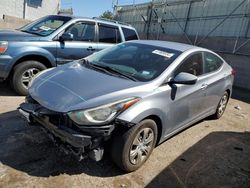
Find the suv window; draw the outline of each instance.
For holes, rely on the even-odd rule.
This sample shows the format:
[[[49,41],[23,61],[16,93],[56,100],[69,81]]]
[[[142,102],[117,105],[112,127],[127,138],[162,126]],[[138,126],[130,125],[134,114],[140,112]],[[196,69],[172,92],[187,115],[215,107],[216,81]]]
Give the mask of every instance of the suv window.
[[[120,33],[118,28],[104,25],[99,24],[99,42],[110,43],[119,43],[121,42],[121,38]]]
[[[223,62],[220,58],[213,54],[208,52],[204,52],[204,63],[205,73],[213,72],[214,71],[218,69],[219,69],[219,68],[223,63]]]
[[[196,76],[202,75],[203,73],[203,68],[202,53],[197,53],[195,54],[194,54],[190,56],[185,60],[184,61],[177,69],[175,73],[175,75],[179,74],[180,72],[184,72],[192,74]]]
[[[95,38],[95,25],[94,23],[90,23],[78,22],[72,25],[68,28],[67,28],[65,32],[73,34],[73,41],[82,41],[93,42]]]
[[[125,28],[122,27],[122,32],[123,30],[124,36],[126,41],[133,40],[138,40],[138,39],[137,35],[135,31],[131,29]]]

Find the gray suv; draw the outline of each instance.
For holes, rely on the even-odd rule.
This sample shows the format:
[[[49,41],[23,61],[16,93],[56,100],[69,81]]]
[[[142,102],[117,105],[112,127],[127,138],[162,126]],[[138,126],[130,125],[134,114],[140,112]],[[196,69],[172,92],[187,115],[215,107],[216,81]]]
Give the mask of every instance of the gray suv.
[[[14,90],[21,95],[26,95],[28,91],[27,89],[32,78],[39,72],[44,69],[67,63],[68,62],[85,57],[95,52],[118,43],[130,40],[138,40],[138,35],[135,29],[128,24],[122,23],[116,21],[97,18],[85,18],[66,16],[51,15],[42,18],[25,26],[20,29],[11,31],[3,30],[0,31],[0,80],[9,79]]]

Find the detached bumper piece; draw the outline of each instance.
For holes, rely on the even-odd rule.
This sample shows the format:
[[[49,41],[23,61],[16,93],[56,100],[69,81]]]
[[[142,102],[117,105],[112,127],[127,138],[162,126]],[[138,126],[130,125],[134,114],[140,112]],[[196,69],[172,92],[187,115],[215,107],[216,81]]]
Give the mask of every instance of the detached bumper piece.
[[[114,129],[114,125],[107,125],[100,127],[88,127],[86,126],[81,128],[73,124],[67,115],[49,110],[36,103],[22,103],[19,108],[19,111],[22,115],[30,124],[37,125],[37,123],[44,129],[49,136],[60,148],[62,150],[67,154],[71,153],[77,156],[80,160],[88,156],[96,161],[101,160],[104,152],[103,147],[103,142],[109,138],[111,133]]]

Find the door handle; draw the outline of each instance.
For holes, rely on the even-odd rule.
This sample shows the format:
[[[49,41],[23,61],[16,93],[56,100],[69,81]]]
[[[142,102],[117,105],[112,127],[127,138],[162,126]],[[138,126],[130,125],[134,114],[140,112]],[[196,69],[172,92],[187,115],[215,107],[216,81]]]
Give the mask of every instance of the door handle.
[[[207,88],[208,84],[202,84],[201,89],[204,90]]]
[[[95,49],[91,46],[90,46],[86,49],[89,51],[94,51]]]

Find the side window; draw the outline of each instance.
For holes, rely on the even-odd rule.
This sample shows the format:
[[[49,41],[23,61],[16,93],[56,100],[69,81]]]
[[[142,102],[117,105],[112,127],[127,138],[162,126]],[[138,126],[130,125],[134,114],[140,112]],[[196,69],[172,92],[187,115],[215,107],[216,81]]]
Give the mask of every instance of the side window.
[[[113,27],[102,25],[100,23],[99,28],[99,42],[108,43],[119,43],[121,42],[121,38],[120,33],[118,28],[114,27]]]
[[[205,73],[207,73],[212,72],[220,68],[220,67],[223,63],[223,62],[220,58],[213,54],[208,52],[204,52],[204,65]]]
[[[77,41],[82,41],[93,42],[95,38],[95,24],[93,23],[88,23],[78,22],[67,28],[65,32],[73,34],[74,39],[72,40]]]
[[[135,31],[131,29],[125,28],[122,27],[122,32],[123,30],[124,36],[126,41],[133,40],[138,40],[138,39],[137,35]]]
[[[192,74],[196,76],[202,75],[203,73],[203,68],[202,53],[197,53],[195,54],[194,54],[189,57],[185,60],[183,62],[177,69],[175,72],[175,75],[179,74],[180,72],[184,72]]]

